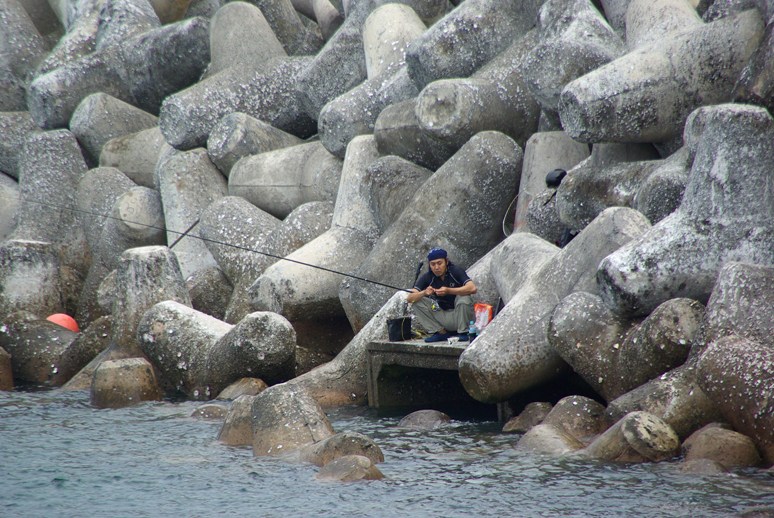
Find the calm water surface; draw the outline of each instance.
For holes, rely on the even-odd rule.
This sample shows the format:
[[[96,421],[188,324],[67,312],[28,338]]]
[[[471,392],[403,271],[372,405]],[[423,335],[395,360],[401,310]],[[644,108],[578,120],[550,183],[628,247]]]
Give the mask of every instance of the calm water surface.
[[[774,478],[758,470],[718,476],[683,475],[673,463],[625,466],[526,455],[512,450],[517,436],[500,433],[496,422],[456,422],[440,431],[420,432],[397,428],[398,419],[377,417],[370,409],[342,408],[328,414],[336,431],[352,430],[372,437],[383,450],[386,462],[379,465],[385,480],[344,484],[322,483],[314,478],[318,467],[253,456],[250,449],[227,447],[215,441],[221,422],[190,418],[198,403],[149,403],[127,409],[99,410],[90,407],[86,392],[0,392],[0,517],[86,517],[333,516],[563,516],[730,517],[760,506],[774,506]]]

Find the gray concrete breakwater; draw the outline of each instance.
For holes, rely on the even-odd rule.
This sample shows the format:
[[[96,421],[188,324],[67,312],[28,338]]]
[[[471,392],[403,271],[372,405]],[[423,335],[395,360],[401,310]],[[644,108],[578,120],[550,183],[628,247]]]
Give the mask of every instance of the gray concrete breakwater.
[[[366,345],[387,338],[385,320],[408,311],[404,293],[388,287],[411,287],[417,263],[432,246],[440,246],[477,281],[477,301],[505,306],[459,358],[459,378],[467,393],[483,403],[530,403],[505,429],[522,433],[517,449],[618,461],[659,461],[684,455],[686,468],[704,472],[774,464],[774,118],[774,5],[771,1],[675,0],[409,0],[392,4],[378,0],[284,0],[237,2],[214,0],[1,0],[0,13],[0,390],[26,383],[91,391],[94,406],[115,407],[172,395],[207,401],[229,389],[221,441],[251,446],[256,456],[295,452],[322,465],[344,455],[337,477],[378,478],[379,446],[335,434],[322,408],[367,402]],[[552,400],[523,401],[526,395],[582,384],[586,392]],[[57,312],[72,315],[80,328],[67,329],[46,319]],[[568,172],[559,186],[546,187],[545,175],[558,167]]]

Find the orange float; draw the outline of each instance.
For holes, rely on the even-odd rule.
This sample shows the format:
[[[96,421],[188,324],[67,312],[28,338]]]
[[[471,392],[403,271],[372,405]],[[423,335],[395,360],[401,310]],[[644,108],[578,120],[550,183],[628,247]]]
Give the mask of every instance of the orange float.
[[[79,327],[77,323],[74,318],[66,314],[62,313],[56,313],[58,314],[53,314],[47,317],[46,320],[61,326],[74,332],[77,333],[79,332]]]

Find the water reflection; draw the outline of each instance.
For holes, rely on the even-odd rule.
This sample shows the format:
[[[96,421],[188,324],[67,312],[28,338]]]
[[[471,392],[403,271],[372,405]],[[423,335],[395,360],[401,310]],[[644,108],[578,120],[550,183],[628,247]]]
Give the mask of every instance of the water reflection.
[[[497,423],[453,422],[447,427],[428,432],[397,427],[399,418],[380,418],[366,408],[343,408],[329,413],[336,431],[352,430],[372,437],[384,452],[385,462],[379,466],[387,479],[353,484],[323,484],[314,479],[317,467],[270,458],[254,458],[249,448],[226,447],[215,440],[221,422],[197,420],[189,417],[198,404],[157,402],[119,410],[95,410],[88,405],[88,394],[53,392],[0,392],[0,516],[318,516],[618,516],[730,516],[756,505],[774,506],[772,479],[761,471],[741,472],[735,475],[703,476],[681,474],[674,463],[623,466],[576,459],[561,459],[521,453],[512,448],[518,436],[500,433]]]

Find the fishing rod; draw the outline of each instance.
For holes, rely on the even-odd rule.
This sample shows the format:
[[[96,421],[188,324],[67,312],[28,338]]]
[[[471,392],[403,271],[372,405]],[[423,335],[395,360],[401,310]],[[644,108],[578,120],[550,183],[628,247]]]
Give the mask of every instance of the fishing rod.
[[[369,283],[396,290],[411,293],[410,289],[398,287],[388,284],[347,273],[289,258],[280,256],[259,250],[230,243],[218,240],[195,235],[189,233],[199,222],[199,218],[186,230],[182,232],[166,228],[113,216],[83,209],[33,199],[24,197],[19,200],[27,202],[34,203],[52,208],[90,215],[118,221],[130,224],[142,226],[153,229],[173,233],[179,236],[169,248],[171,248],[187,235],[192,238],[207,242],[240,250],[250,252],[320,270]]]

